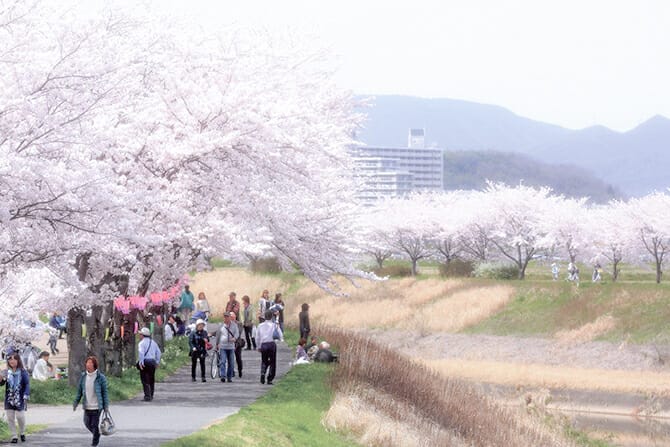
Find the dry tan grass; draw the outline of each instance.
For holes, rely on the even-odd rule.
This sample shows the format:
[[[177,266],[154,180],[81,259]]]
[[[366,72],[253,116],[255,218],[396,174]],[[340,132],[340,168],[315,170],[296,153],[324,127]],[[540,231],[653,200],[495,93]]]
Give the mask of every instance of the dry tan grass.
[[[220,317],[225,309],[225,304],[228,300],[228,296],[231,291],[235,291],[240,302],[243,295],[248,295],[251,299],[251,304],[257,308],[258,299],[264,289],[268,289],[272,297],[277,292],[283,292],[286,286],[280,278],[267,275],[256,275],[244,269],[237,269],[227,268],[197,274],[191,283],[191,289],[196,297],[200,291],[205,293],[214,315]]]
[[[593,340],[597,337],[606,333],[615,328],[618,322],[617,318],[607,315],[602,315],[592,322],[586,324],[576,329],[560,331],[553,336],[561,343],[567,345],[572,345],[580,343],[584,343]]]
[[[321,327],[316,330],[340,349],[340,363],[333,377],[334,390],[349,394],[349,390],[374,389],[364,400],[368,400],[377,393],[381,398],[375,400],[374,408],[396,420],[404,420],[406,412],[397,406],[398,402],[410,407],[416,416],[428,420],[447,432],[454,432],[469,445],[518,447],[537,446],[574,446],[573,442],[565,438],[561,432],[542,424],[532,417],[507,408],[489,398],[482,392],[464,382],[443,376],[415,362],[393,350],[378,344],[363,335],[331,328]],[[391,403],[383,396],[392,396]]]
[[[329,295],[312,285],[307,285],[298,292],[295,298],[297,302],[305,302],[310,303],[310,318],[316,321],[320,321],[332,326],[346,328],[394,327],[399,324],[424,304],[440,297],[448,295],[450,291],[461,286],[463,281],[451,280],[418,280],[411,278],[376,282],[367,281],[362,283],[360,288],[348,288],[349,297],[337,297]]]
[[[446,377],[455,377],[477,382],[495,383],[514,386],[519,385],[534,387],[563,388],[623,392],[644,392],[666,394],[670,388],[670,374],[644,371],[605,370],[543,365],[544,364],[526,364],[506,362],[478,361],[455,359],[444,359],[438,360],[416,359]]]
[[[337,393],[328,411],[325,415],[323,421],[326,426],[332,429],[350,432],[360,444],[372,447],[394,447],[415,446],[420,447],[447,446],[456,447],[470,445],[459,438],[455,433],[447,431],[424,417],[420,416],[412,406],[397,401],[391,396],[370,388],[361,388]],[[393,408],[393,414],[388,414],[388,407]],[[383,406],[378,404],[384,402]]]
[[[445,298],[438,300],[420,308],[414,313],[412,318],[404,320],[398,327],[404,329],[412,329],[419,328],[421,333],[444,332],[456,332],[484,320],[502,309],[510,300],[516,290],[510,286],[491,286],[489,287],[479,287],[460,290]]]

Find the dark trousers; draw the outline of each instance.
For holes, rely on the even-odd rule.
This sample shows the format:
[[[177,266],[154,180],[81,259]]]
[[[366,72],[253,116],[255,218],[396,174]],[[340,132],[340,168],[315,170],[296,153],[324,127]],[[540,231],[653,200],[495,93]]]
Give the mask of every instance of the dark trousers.
[[[191,371],[192,379],[196,379],[196,366],[199,358],[200,362],[201,378],[205,380],[205,356],[203,355],[199,355],[196,350],[196,352],[193,352],[191,359],[192,361],[192,366]]]
[[[252,326],[244,326],[244,329],[246,341],[246,345],[248,350],[252,349],[252,345],[254,350],[256,350],[256,342],[254,337],[252,337]]]
[[[140,370],[140,377],[144,392],[144,396],[145,400],[151,400],[154,394],[155,376],[155,372],[156,368],[154,364],[152,364],[145,362],[144,368]]]
[[[265,342],[260,346],[261,354],[261,375],[264,376],[269,367],[269,371],[267,377],[268,382],[272,382],[275,376],[276,370],[276,342]]]
[[[100,437],[99,424],[101,410],[84,410],[84,415],[83,420],[86,427],[93,435],[92,441],[92,445],[98,445]]]
[[[237,366],[238,376],[239,377],[241,377],[243,368],[242,351],[242,347],[236,347],[235,350],[235,357]]]

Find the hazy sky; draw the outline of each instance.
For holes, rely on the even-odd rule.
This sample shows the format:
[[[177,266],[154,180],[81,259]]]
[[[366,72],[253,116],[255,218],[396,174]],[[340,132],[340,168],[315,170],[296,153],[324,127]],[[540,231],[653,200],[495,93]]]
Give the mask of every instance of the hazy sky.
[[[263,1],[229,2],[217,1],[181,2],[174,0],[173,8],[188,10],[205,22],[222,24],[232,22],[310,33],[339,56],[340,68],[336,79],[343,87],[365,94],[402,94],[429,97],[446,97],[500,105],[524,116],[573,128],[602,124],[617,130],[627,130],[656,114],[670,115],[670,0],[572,0],[550,1],[537,0],[399,1]]]

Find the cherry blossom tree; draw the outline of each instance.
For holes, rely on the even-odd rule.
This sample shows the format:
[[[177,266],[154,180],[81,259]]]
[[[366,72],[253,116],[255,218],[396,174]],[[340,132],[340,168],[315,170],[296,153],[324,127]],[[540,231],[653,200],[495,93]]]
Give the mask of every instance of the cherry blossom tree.
[[[519,279],[524,279],[526,267],[540,246],[541,240],[547,235],[542,226],[542,218],[556,206],[557,200],[550,196],[550,188],[534,188],[521,185],[516,187],[511,187],[501,184],[490,183],[485,192],[485,201],[479,204],[489,211],[487,224],[494,228],[491,235],[491,242],[497,249],[502,258],[512,261],[517,267],[519,271]]]
[[[634,198],[629,200],[626,207],[627,218],[624,222],[628,223],[631,233],[635,234],[637,245],[644,249],[651,257],[655,267],[657,284],[661,282],[665,257],[670,250],[670,224],[667,218],[670,208],[670,196],[665,193],[656,192],[640,198]]]

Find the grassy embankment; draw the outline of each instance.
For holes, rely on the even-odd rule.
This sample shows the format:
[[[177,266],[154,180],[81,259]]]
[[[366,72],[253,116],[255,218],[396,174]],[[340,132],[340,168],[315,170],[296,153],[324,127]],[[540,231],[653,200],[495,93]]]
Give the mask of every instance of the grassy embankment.
[[[333,394],[329,384],[333,369],[333,365],[313,364],[294,367],[263,396],[249,406],[242,408],[239,412],[208,428],[166,444],[167,447],[179,447],[213,445],[229,447],[242,446],[318,446],[354,446],[356,442],[335,430],[326,431],[320,421],[330,405]],[[291,346],[297,345],[297,331],[287,331],[285,339]]]

